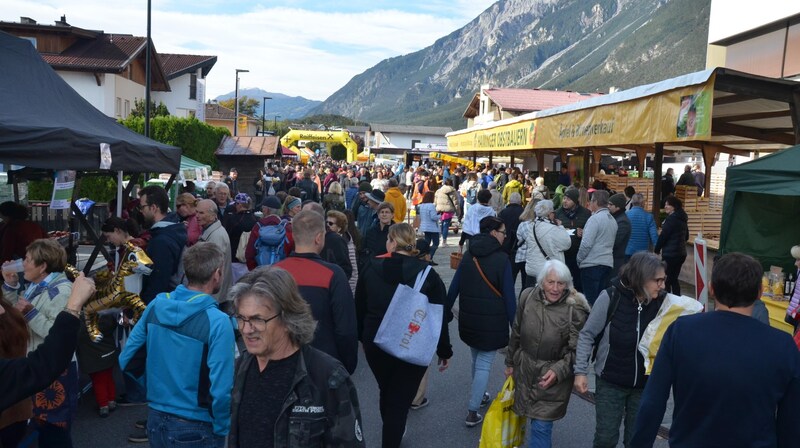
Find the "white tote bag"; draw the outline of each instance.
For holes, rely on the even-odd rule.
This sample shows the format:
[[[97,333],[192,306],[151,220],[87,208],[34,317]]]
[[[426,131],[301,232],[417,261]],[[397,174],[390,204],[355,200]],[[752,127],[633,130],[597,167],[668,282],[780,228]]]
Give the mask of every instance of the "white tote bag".
[[[443,305],[429,303],[427,296],[419,291],[432,267],[428,266],[418,274],[413,288],[401,283],[397,287],[375,337],[374,343],[383,350],[393,356],[409,363],[421,366],[428,366],[435,353],[440,335],[443,318]]]

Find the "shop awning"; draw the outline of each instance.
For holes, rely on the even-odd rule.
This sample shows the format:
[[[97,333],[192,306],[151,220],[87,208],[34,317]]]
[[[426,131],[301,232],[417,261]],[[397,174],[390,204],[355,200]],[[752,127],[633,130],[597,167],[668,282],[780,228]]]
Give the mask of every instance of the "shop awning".
[[[432,152],[429,154],[429,158],[453,163],[457,163],[465,166],[470,169],[474,168],[475,164],[473,161],[451,155],[446,154],[439,152]]]

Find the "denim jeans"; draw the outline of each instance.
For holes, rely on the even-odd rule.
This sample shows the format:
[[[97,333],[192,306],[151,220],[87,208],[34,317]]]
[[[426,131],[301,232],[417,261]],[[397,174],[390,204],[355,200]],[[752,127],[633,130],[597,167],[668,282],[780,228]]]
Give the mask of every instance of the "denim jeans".
[[[496,351],[481,351],[471,347],[472,361],[472,382],[470,398],[468,408],[469,411],[478,411],[482,399],[488,385],[489,377]]]
[[[147,420],[147,431],[151,448],[163,448],[179,446],[197,448],[223,448],[225,443],[225,437],[213,434],[213,425],[207,422],[195,421],[186,419],[150,408]]]
[[[452,217],[451,219],[443,220],[441,222],[441,233],[443,241],[446,243],[449,232],[449,228],[451,224],[452,220]]]
[[[643,389],[617,386],[597,377],[596,382],[596,426],[593,448],[614,448],[618,446],[620,425],[624,418],[624,434],[623,441],[625,448],[629,447],[633,432],[637,413],[640,405]]]
[[[612,268],[608,266],[590,266],[592,267],[582,268],[580,270],[581,281],[584,295],[591,305],[593,305],[608,280]]]
[[[430,256],[431,260],[433,260],[435,253],[439,246],[439,232],[429,232],[425,231],[424,234],[424,238],[429,248]]]
[[[529,448],[551,448],[552,444],[552,437],[553,421],[546,421],[531,419],[530,433],[529,438]]]

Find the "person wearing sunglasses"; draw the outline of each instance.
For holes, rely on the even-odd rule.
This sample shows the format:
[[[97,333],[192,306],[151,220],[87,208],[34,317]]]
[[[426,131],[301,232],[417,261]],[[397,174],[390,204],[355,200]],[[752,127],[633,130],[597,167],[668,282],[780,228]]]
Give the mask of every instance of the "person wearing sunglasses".
[[[666,277],[664,264],[655,254],[648,252],[637,252],[622,268],[618,278],[612,279],[612,285],[600,293],[585,324],[578,337],[576,353],[574,388],[578,393],[588,392],[588,377],[590,361],[596,349],[595,367],[596,385],[595,397],[596,409],[596,427],[594,437],[594,447],[616,447],[619,441],[620,423],[624,420],[624,446],[630,446],[635,422],[646,380],[643,356],[637,348],[646,328],[656,316],[666,294],[664,288]]]

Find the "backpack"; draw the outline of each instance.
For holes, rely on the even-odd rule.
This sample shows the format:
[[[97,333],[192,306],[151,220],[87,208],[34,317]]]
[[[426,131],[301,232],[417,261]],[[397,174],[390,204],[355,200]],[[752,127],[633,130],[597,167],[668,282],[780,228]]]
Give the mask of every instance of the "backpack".
[[[478,192],[477,186],[473,186],[467,190],[465,199],[468,204],[473,205],[477,202],[477,190]]]
[[[287,234],[286,227],[288,220],[281,220],[280,224],[270,225],[262,225],[259,221],[259,234],[255,246],[257,252],[256,257],[256,262],[258,266],[271,265],[286,258],[284,247],[287,240]]]

